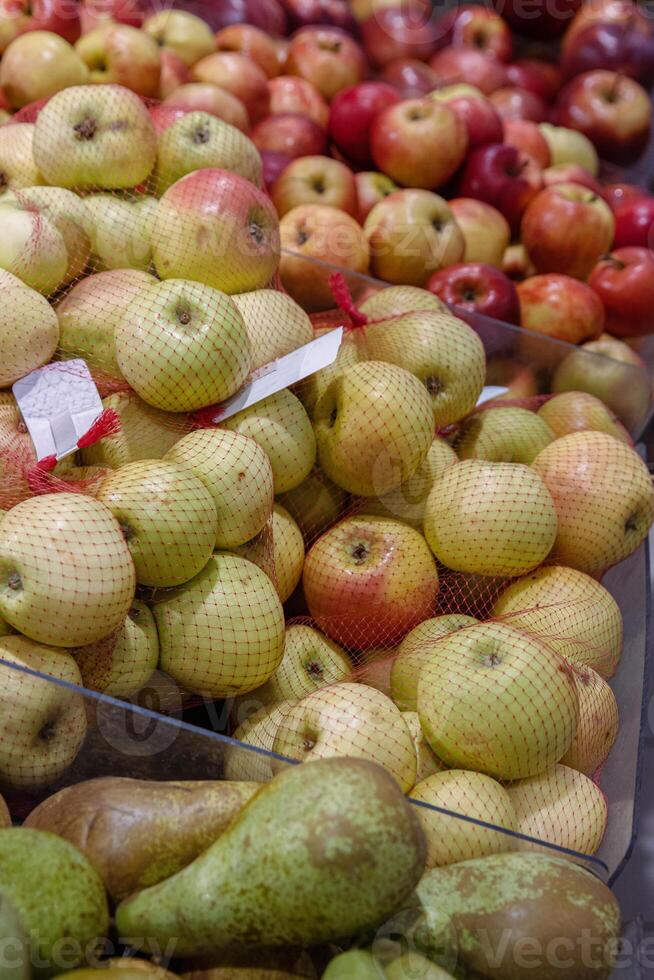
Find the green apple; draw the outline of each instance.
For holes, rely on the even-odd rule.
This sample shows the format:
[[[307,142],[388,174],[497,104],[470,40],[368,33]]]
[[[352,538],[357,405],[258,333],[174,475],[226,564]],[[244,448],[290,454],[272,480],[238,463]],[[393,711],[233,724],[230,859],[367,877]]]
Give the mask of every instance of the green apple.
[[[270,524],[252,540],[231,550],[251,561],[267,573],[275,585],[281,601],[285,602],[291,596],[299,582],[302,575],[305,553],[304,539],[298,526],[289,513],[280,504],[274,503]]]
[[[96,496],[113,514],[119,524],[132,556],[138,584],[159,588],[175,586],[186,582],[200,572],[211,556],[216,540],[217,515],[212,496],[204,484],[188,469],[170,460],[143,460],[130,463],[109,475],[103,482]]]
[[[515,831],[516,818],[509,794],[496,780],[485,774],[457,769],[452,769],[432,774],[415,785],[411,792],[411,798],[422,804],[417,810],[427,841],[427,856],[426,865],[428,869],[514,849],[514,840],[509,833],[491,829],[479,823],[460,820],[457,814],[510,831]],[[433,807],[452,812],[443,813]]]
[[[578,725],[579,705],[574,680],[563,659],[544,642],[502,623],[488,622],[452,633],[435,644],[430,659],[421,666],[418,684],[418,711],[425,734],[434,752],[449,766],[482,772],[502,780],[523,778],[544,773],[564,755],[572,743]]]
[[[135,572],[132,558],[118,523],[104,503],[82,494],[62,492],[33,497],[18,504],[7,513],[0,524],[0,613],[12,626],[35,641],[59,647],[69,647],[92,643],[108,635],[124,621],[134,598]]]
[[[557,513],[550,491],[541,477],[525,464],[493,463],[469,458],[450,467],[434,484],[426,503],[424,530],[427,541],[437,558],[450,569],[489,576],[519,576],[542,562],[552,549],[557,535]]]
[[[33,187],[44,183],[44,178],[39,172],[34,161],[33,152],[33,143],[35,127],[33,123],[5,123],[0,129],[0,196],[5,197],[11,196],[9,192],[22,188]]]
[[[252,370],[279,358],[314,340],[314,331],[308,315],[291,297],[279,291],[271,289],[260,289],[233,296],[233,300],[244,320],[253,352]]]
[[[0,677],[0,777],[5,785],[30,789],[47,786],[61,776],[74,760],[83,744],[86,733],[86,714],[83,696],[69,686],[83,684],[80,672],[70,652],[42,645],[22,636],[5,636],[0,639]],[[64,683],[56,684],[8,665],[50,676]]]
[[[179,179],[192,172],[204,168],[217,168],[237,174],[259,187],[263,184],[262,160],[255,144],[237,128],[207,112],[195,111],[187,113],[163,130],[159,135],[157,161],[155,176],[157,193],[162,194]]]
[[[398,285],[378,289],[365,299],[365,316],[372,321],[383,320],[389,318],[422,311],[448,312],[448,308],[442,300],[434,294],[422,288],[410,285]]]
[[[454,446],[460,459],[480,459],[495,462],[520,463],[529,465],[542,449],[556,438],[545,420],[536,413],[519,407],[503,407],[499,406],[475,412],[462,422],[455,439]]]
[[[4,299],[0,316],[0,388],[5,388],[50,360],[56,349],[59,338],[59,327],[56,315],[45,298],[25,284],[16,276],[4,270],[0,270],[0,288]]]
[[[260,782],[266,782],[273,778],[272,758],[273,745],[277,730],[282,719],[295,702],[291,701],[285,701],[274,704],[258,707],[256,711],[241,720],[237,718],[239,723],[233,734],[233,743],[225,747],[225,778],[232,780]],[[243,743],[242,747],[237,744]]]
[[[67,251],[68,265],[65,277],[65,283],[71,282],[82,275],[88,262],[90,251],[90,242],[86,223],[88,219],[86,202],[70,191],[56,187],[34,186],[16,192],[16,198],[22,207],[36,210],[50,220],[61,234]]]
[[[307,543],[312,542],[339,519],[345,513],[346,495],[344,491],[325,476],[317,467],[303,482],[293,489],[280,495],[279,501],[292,516],[300,528]]]
[[[439,772],[446,771],[447,767],[435,754],[428,743],[421,726],[419,717],[416,711],[401,711],[413,739],[416,750],[417,762],[416,785],[432,774]]]
[[[584,391],[567,391],[553,396],[541,406],[537,414],[545,421],[556,438],[558,438],[576,431],[591,430],[605,432],[626,443],[631,444],[629,435],[614,413],[598,398]]]
[[[172,279],[145,285],[141,293],[130,302],[115,328],[116,357],[124,377],[143,399],[154,407],[169,411],[191,411],[223,401],[240,389],[250,370],[251,349],[243,320],[229,296],[201,283]]]
[[[593,668],[573,665],[573,673],[579,701],[579,720],[575,738],[560,762],[589,776],[594,775],[607,758],[618,736],[619,724],[619,713],[617,701],[611,688]]]
[[[362,344],[362,339],[357,332],[351,331],[344,334],[335,360],[330,364],[309,376],[296,386],[296,391],[313,421],[315,417],[316,406],[321,397],[335,379],[341,375],[345,369],[366,359]],[[316,339],[330,332],[332,328],[319,327],[315,332]]]
[[[379,361],[368,361],[350,366],[331,382],[316,404],[314,420],[320,465],[329,477],[346,491],[367,497],[383,495],[404,483],[421,465],[433,440],[434,426],[432,406],[427,390],[414,375],[396,365]]]
[[[80,670],[84,687],[118,698],[130,698],[143,688],[158,665],[159,643],[153,614],[145,603],[135,599],[122,626],[108,637],[88,646],[75,648],[70,651]]]
[[[87,211],[86,231],[91,242],[92,260],[95,270],[113,270],[134,269],[148,271],[152,260],[152,226],[157,203],[156,199],[147,195],[140,195],[133,199],[122,199],[112,194],[89,194],[84,200]]]
[[[621,656],[623,639],[623,624],[621,611],[616,601],[606,588],[589,575],[575,569],[553,565],[537,569],[513,583],[499,596],[492,609],[492,616],[514,627],[544,640],[563,657],[574,665],[591,668],[605,678],[611,677],[615,672]]]
[[[2,229],[0,240],[0,269],[5,269],[15,275],[28,286],[45,294],[53,293],[65,281],[69,260],[64,239],[57,227],[49,218],[37,211],[23,209],[18,206],[3,202],[0,206],[0,218]]]
[[[191,67],[203,57],[212,53],[217,49],[213,32],[207,23],[199,17],[185,10],[164,9],[150,15],[144,22],[143,31],[153,38],[163,50],[171,51],[179,57],[187,67]]]
[[[401,713],[389,698],[373,688],[361,684],[342,682],[315,691],[291,706],[280,721],[273,744],[273,750],[276,754],[305,763],[328,757],[343,756],[368,759],[382,766],[394,775],[404,792],[408,792],[414,785],[416,774],[416,752],[412,737]],[[277,772],[287,764],[274,758],[271,764],[273,772]]]
[[[262,685],[274,674],[283,657],[285,630],[283,608],[273,584],[265,573],[250,561],[232,554],[216,553],[195,579],[158,597],[153,607],[160,643],[160,667],[187,691],[215,698],[224,698],[248,692]]]
[[[391,672],[391,697],[402,711],[415,711],[417,706],[417,694],[419,671],[423,663],[429,660],[433,647],[441,638],[454,632],[477,624],[477,620],[471,616],[455,613],[426,619],[409,632],[400,645],[395,656]]]
[[[261,532],[272,513],[273,503],[273,473],[269,458],[264,451],[255,441],[240,433],[224,429],[201,429],[183,436],[167,453],[165,458],[190,470],[204,485],[211,495],[216,509],[218,521],[215,547],[228,549],[245,544]]]
[[[160,411],[150,406],[131,392],[118,392],[103,399],[103,408],[114,410],[119,416],[121,425],[119,432],[83,449],[81,453],[83,461],[90,465],[106,466],[117,469],[131,462],[144,459],[161,459],[188,429],[185,416]]]
[[[283,389],[225,420],[222,426],[254,439],[268,455],[272,466],[275,494],[280,494],[296,488],[306,479],[313,467],[316,455],[316,439],[309,419],[299,399],[287,389]]]
[[[534,459],[533,468],[547,486],[556,507],[558,528],[551,558],[557,562],[593,574],[601,572],[631,554],[646,538],[654,517],[654,488],[647,466],[633,449],[604,432],[581,431],[557,439]]]
[[[148,110],[138,95],[121,86],[113,85],[80,85],[67,88],[51,97],[39,114],[35,126],[33,149],[35,163],[49,184],[65,188],[106,189],[132,188],[146,180],[153,168],[156,156],[156,133]]]

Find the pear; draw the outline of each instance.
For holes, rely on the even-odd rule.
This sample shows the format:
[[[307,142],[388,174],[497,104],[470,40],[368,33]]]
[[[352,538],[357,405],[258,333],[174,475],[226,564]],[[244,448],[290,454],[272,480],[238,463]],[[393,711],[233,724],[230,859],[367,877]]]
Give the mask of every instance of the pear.
[[[83,967],[60,975],[54,980],[97,980],[149,980],[176,980],[177,975],[150,961],[142,959],[124,957],[107,960],[97,967]]]
[[[330,757],[308,766],[291,766],[259,791],[220,839],[180,873],[120,904],[116,914],[117,931],[121,937],[143,936],[163,944],[176,937],[177,956],[206,954],[239,944],[280,946],[330,941],[384,921],[414,889],[425,867],[425,840],[416,815],[392,777],[380,767],[363,760]]]
[[[288,972],[285,970],[274,968],[250,966],[220,966],[184,974],[185,980],[298,980],[298,974]]]
[[[84,855],[69,842],[49,832],[25,827],[0,830],[0,890],[16,911],[30,944],[32,961],[39,964],[37,976],[47,977],[58,971],[56,961],[62,942],[66,940],[66,964],[72,968],[80,964],[85,956],[94,956],[94,946],[99,948],[110,927],[106,895],[101,879]]]
[[[56,833],[78,847],[100,875],[109,894],[117,901],[135,891],[155,884],[185,867],[218,837],[259,787],[256,783],[216,781],[161,782],[123,778],[106,777],[85,781],[61,790],[36,807],[26,821],[26,826]]]
[[[321,980],[385,980],[385,974],[380,965],[369,951],[364,949],[353,949],[336,956],[329,964],[323,975]]]
[[[0,890],[0,950],[2,954],[2,961],[0,973],[2,980],[31,980],[32,973],[31,968],[29,950],[26,936],[17,912],[7,895]]]
[[[395,960],[386,967],[385,974],[386,980],[445,980],[454,976],[435,963],[415,952],[408,952]]]

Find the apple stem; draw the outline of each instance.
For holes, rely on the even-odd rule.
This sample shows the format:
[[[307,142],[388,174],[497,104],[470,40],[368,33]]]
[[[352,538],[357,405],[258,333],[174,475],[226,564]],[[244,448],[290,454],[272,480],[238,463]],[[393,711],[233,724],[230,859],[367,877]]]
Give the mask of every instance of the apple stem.
[[[368,317],[358,309],[355,304],[345,277],[343,273],[337,272],[331,274],[328,281],[332,293],[337,304],[343,312],[349,316],[353,327],[358,327],[368,325]]]
[[[627,266],[623,261],[619,260],[613,255],[609,253],[600,257],[599,261],[611,265],[614,269],[618,270],[622,270]]]

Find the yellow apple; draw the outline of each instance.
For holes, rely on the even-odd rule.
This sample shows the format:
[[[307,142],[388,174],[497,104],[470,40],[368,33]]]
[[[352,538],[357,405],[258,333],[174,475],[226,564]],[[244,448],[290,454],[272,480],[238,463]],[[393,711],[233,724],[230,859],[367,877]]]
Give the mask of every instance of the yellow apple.
[[[185,416],[160,411],[148,405],[133,392],[118,392],[103,399],[103,408],[114,410],[119,416],[121,425],[118,434],[104,438],[90,447],[84,448],[81,453],[84,462],[91,465],[108,466],[115,469],[137,460],[162,458],[188,429]]]
[[[319,469],[315,469],[302,483],[292,490],[280,495],[278,500],[292,516],[302,531],[305,541],[309,544],[338,520],[345,513],[346,493],[326,477]]]
[[[417,712],[413,711],[403,711],[402,714],[413,739],[417,756],[417,764],[416,785],[429,776],[435,773],[446,771],[446,766],[434,753],[428,743],[423,732]]]
[[[614,413],[598,398],[584,391],[569,391],[555,395],[543,404],[537,413],[547,424],[557,439],[558,438],[576,431],[591,430],[605,432],[626,443],[631,444],[629,435]]]
[[[64,282],[68,283],[81,276],[85,269],[90,255],[90,240],[87,231],[87,202],[71,192],[62,188],[39,186],[18,190],[15,195],[22,208],[35,209],[50,220],[61,234],[67,251],[68,264]]]
[[[45,298],[9,272],[0,269],[0,288],[3,299],[2,309],[0,313],[0,388],[7,387],[50,360],[56,349],[59,336],[59,328],[56,315]]]
[[[33,154],[34,124],[28,123],[15,124],[5,123],[0,128],[0,194],[7,197],[8,191],[37,186],[44,183],[44,179],[35,164]]]
[[[604,679],[590,667],[578,667],[573,665],[572,669],[579,699],[579,724],[572,744],[561,760],[562,764],[578,770],[588,776],[592,776],[606,760],[617,738],[620,722],[617,703],[614,693]]]
[[[0,269],[4,269],[16,276],[27,285],[45,294],[53,293],[65,280],[69,263],[68,255],[63,237],[54,223],[45,215],[3,202],[0,206],[0,221],[3,229],[0,238]]]
[[[115,84],[130,90],[141,96],[153,98],[158,95],[161,67],[159,48],[153,38],[131,25],[107,20],[83,35],[75,45],[76,52],[88,68],[90,82],[97,84]]]
[[[422,288],[409,285],[398,285],[389,287],[381,288],[367,297],[362,305],[362,310],[365,303],[365,314],[370,320],[375,321],[422,311],[449,312],[448,308],[442,300],[434,294]]]
[[[272,760],[273,744],[280,722],[295,701],[283,701],[278,703],[261,707],[249,716],[240,721],[233,735],[234,741],[243,743],[242,747],[237,744],[231,744],[225,747],[225,777],[230,780],[264,782],[273,778]],[[264,751],[251,751],[258,748]]]
[[[518,407],[501,407],[501,403],[497,406],[476,412],[463,421],[457,433],[454,446],[460,459],[481,459],[493,462],[523,463],[529,465],[538,454],[543,449],[553,441],[555,437],[545,420],[537,413]]]
[[[72,649],[71,653],[80,669],[84,687],[118,698],[130,698],[143,688],[158,665],[159,643],[153,614],[145,603],[135,599],[123,624],[110,636],[91,645]]]
[[[0,66],[0,85],[7,100],[13,108],[19,109],[33,102],[53,96],[69,86],[80,86],[88,81],[88,70],[72,46],[55,32],[39,30],[21,34],[6,47]]]
[[[344,334],[335,360],[330,364],[306,378],[296,386],[296,392],[313,420],[315,416],[316,405],[333,380],[340,376],[346,368],[366,359],[363,347],[363,339],[359,332],[352,331]],[[330,331],[332,327],[318,327],[315,332],[315,338],[323,336]]]
[[[313,328],[309,317],[299,305],[289,296],[277,290],[265,289],[234,295],[233,299],[245,323],[253,353],[252,369],[254,370],[314,340]]]
[[[208,24],[200,18],[189,12],[182,10],[161,10],[146,19],[142,28],[157,44],[161,49],[172,51],[189,67],[216,50],[215,38]]]
[[[97,271],[108,269],[115,270],[135,269],[148,271],[152,260],[152,227],[157,203],[155,197],[140,195],[132,200],[119,198],[112,194],[90,194],[84,200],[87,212],[86,230],[91,243],[93,269]]]
[[[539,128],[549,147],[551,159],[550,167],[566,164],[577,164],[583,167],[596,177],[599,171],[599,160],[597,152],[591,141],[582,133],[566,127],[556,126],[549,123],[540,123]]]
[[[302,533],[290,514],[279,504],[275,503],[273,509],[269,528],[266,528],[252,540],[231,550],[256,564],[266,572],[275,584],[281,601],[284,602],[291,596],[300,580],[304,563],[305,548]]]
[[[454,632],[477,624],[477,620],[471,616],[454,613],[426,619],[409,632],[400,645],[394,658],[391,673],[391,697],[401,710],[415,712],[417,707],[418,678],[421,666],[430,659],[433,647],[441,638]]]

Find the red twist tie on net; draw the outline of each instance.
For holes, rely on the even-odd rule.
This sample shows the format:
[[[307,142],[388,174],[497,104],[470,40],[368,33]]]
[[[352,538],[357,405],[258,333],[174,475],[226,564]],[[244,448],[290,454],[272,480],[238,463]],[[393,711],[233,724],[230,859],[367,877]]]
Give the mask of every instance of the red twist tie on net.
[[[199,410],[193,413],[190,418],[192,428],[196,429],[207,428],[214,428],[220,426],[220,419],[224,410],[219,406],[212,406]]]
[[[352,325],[350,329],[364,326],[368,324],[368,317],[356,307],[345,277],[343,273],[335,272],[330,275],[328,281],[331,291],[337,304],[344,313],[350,318]]]
[[[84,492],[85,484],[70,483],[53,476],[52,471],[57,464],[57,455],[51,455],[41,459],[25,473],[25,477],[31,491],[35,494],[44,494],[58,492]],[[118,433],[121,428],[120,416],[114,409],[110,408],[104,410],[96,419],[84,435],[76,443],[78,449],[86,448],[96,443],[101,439]]]
[[[121,420],[116,410],[112,408],[107,408],[96,419],[84,435],[80,437],[77,443],[77,448],[82,449],[93,445],[100,440],[105,437],[117,434],[121,428]]]

